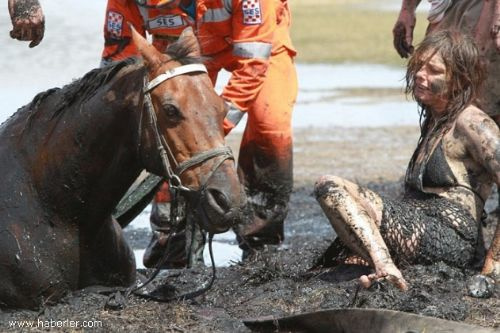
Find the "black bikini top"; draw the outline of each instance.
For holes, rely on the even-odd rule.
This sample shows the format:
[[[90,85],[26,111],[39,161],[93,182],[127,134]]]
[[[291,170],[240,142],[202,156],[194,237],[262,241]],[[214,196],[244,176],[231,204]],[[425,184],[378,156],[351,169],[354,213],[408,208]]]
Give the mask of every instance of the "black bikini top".
[[[458,182],[446,160],[443,149],[442,145],[442,141],[440,141],[435,148],[423,169],[422,186],[425,187],[450,187],[458,185]]]
[[[424,187],[432,188],[441,187],[439,188],[461,187],[466,189],[473,193],[484,205],[485,201],[479,194],[478,192],[469,186],[464,184],[460,184],[453,173],[446,159],[443,148],[442,137],[428,159],[428,160],[420,165],[415,165],[416,170],[412,171],[413,177],[407,180],[407,184],[412,188],[422,191]]]

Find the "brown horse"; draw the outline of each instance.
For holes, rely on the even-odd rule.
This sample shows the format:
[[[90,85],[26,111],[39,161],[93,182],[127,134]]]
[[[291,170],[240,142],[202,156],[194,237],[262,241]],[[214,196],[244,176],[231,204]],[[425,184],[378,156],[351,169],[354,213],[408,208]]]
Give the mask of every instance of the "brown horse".
[[[90,285],[130,285],[135,279],[135,262],[133,253],[123,238],[120,226],[111,216],[113,209],[143,168],[171,180],[173,184],[198,194],[198,205],[203,212],[206,230],[216,233],[225,231],[232,226],[244,202],[231,154],[225,145],[222,126],[225,110],[223,100],[216,94],[200,60],[199,46],[190,28],[163,55],[134,31],[133,40],[143,58],[143,62],[123,62],[106,68],[93,70],[82,78],[60,89],[52,89],[36,96],[33,101],[16,112],[0,129],[0,161],[2,189],[0,196],[1,213],[0,228],[0,306],[12,308],[35,308],[47,303],[56,301],[67,292]]]

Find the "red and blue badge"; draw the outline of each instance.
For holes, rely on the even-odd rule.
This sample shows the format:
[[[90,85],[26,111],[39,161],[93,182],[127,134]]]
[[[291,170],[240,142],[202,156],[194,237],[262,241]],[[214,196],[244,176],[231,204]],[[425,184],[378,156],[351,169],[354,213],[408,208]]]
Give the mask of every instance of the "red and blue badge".
[[[248,25],[252,25],[261,24],[262,22],[262,15],[260,3],[260,0],[243,0],[242,2],[243,20],[243,24]]]
[[[107,30],[112,36],[117,37],[121,37],[123,28],[123,15],[117,12],[111,11],[108,12],[107,25]]]

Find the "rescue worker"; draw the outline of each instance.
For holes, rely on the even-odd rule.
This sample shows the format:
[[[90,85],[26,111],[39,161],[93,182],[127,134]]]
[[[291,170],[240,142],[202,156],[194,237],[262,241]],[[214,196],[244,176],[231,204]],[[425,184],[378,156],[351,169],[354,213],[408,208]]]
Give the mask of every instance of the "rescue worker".
[[[42,8],[38,0],[8,0],[8,8],[13,28],[10,32],[10,37],[22,41],[30,41],[29,47],[32,48],[38,45],[42,40],[44,36],[45,20]]]
[[[192,26],[199,40],[208,71],[214,86],[219,72],[224,69],[230,72],[231,76],[221,95],[228,105],[228,112],[224,122],[224,130],[227,135],[247,112],[247,121],[240,148],[238,163],[238,173],[252,209],[236,231],[242,250],[249,251],[267,244],[280,244],[284,238],[284,220],[287,214],[289,198],[293,187],[292,160],[292,141],[291,118],[297,92],[297,77],[293,59],[296,53],[291,41],[289,31],[291,20],[290,11],[287,0],[108,0],[104,29],[105,47],[102,57],[102,65],[116,61],[137,56],[137,51],[130,41],[130,32],[127,22],[131,23],[141,34],[152,34],[153,44],[161,51],[188,26]],[[153,267],[163,252],[167,237],[170,211],[168,189],[164,184],[162,190],[154,199],[151,220],[153,229],[158,230],[146,252],[143,263],[148,267]],[[177,247],[177,256],[168,259],[176,267],[199,261],[186,257],[182,247]]]
[[[428,0],[431,4],[428,16],[427,34],[443,30],[458,29],[463,33],[473,36],[477,46],[486,61],[486,80],[479,98],[482,109],[500,126],[500,83],[498,79],[500,75],[500,0]],[[402,6],[396,23],[393,29],[394,46],[400,57],[407,58],[413,51],[413,32],[416,22],[415,11],[421,0],[402,0]],[[500,272],[500,224],[497,220],[496,229],[492,243],[489,249],[481,272],[483,276],[491,276],[497,279]],[[500,214],[500,200],[496,211],[496,215]]]

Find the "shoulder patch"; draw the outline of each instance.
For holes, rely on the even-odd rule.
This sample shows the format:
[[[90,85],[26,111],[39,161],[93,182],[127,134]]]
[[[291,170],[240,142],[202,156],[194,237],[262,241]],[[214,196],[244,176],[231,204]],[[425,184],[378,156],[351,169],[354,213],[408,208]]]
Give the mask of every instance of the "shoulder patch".
[[[121,37],[123,29],[123,15],[117,12],[111,11],[109,11],[107,17],[107,25],[106,23],[107,31],[114,37]]]
[[[261,11],[260,0],[243,0],[242,2],[243,20],[243,24],[248,25],[252,25],[261,24],[262,22],[262,15]]]

